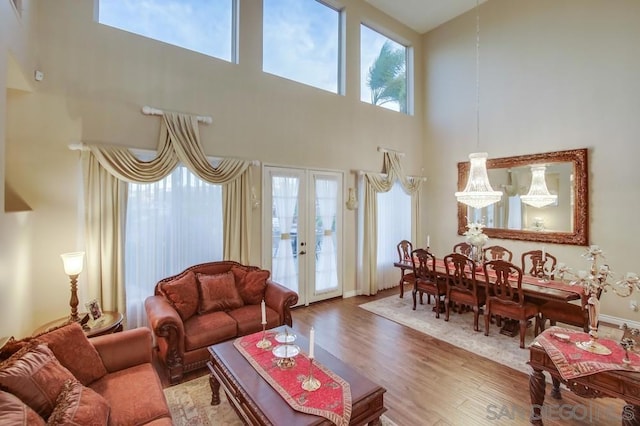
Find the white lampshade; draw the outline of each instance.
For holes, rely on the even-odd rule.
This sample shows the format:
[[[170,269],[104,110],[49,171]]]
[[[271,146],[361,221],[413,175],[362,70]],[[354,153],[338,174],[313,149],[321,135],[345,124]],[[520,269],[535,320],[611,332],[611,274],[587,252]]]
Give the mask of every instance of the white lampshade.
[[[486,166],[486,162],[488,155],[485,151],[480,153],[472,153],[469,155],[470,165],[468,180],[464,191],[455,193],[457,200],[462,203],[478,209],[485,207],[499,201],[502,196],[502,192],[493,190],[489,181]]]
[[[62,259],[64,267],[65,273],[70,276],[78,275],[82,272],[83,268],[83,264],[84,252],[72,252],[66,253],[60,255]]]
[[[557,200],[557,195],[550,194],[546,184],[545,175],[546,165],[539,166],[531,166],[532,178],[531,185],[527,195],[520,196],[523,203],[539,208],[555,203]]]

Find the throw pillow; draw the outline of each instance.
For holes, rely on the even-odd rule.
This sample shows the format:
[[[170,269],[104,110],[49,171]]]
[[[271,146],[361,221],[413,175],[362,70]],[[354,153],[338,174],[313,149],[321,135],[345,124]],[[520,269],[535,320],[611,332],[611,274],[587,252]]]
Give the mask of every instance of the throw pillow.
[[[43,418],[39,416],[36,412],[23,402],[16,396],[8,392],[0,391],[0,425],[19,425],[40,426],[44,426],[45,422]]]
[[[67,380],[64,384],[61,392],[58,396],[55,407],[48,420],[46,425],[94,425],[98,426],[103,425],[107,426],[110,412],[110,406],[105,398],[90,388],[84,386],[76,380]]]
[[[222,311],[236,309],[245,305],[237,290],[233,273],[230,271],[224,273],[211,275],[201,274],[197,274],[197,279],[199,283],[201,295],[199,313],[203,313],[213,311]]]
[[[0,361],[3,361],[7,359],[16,352],[24,347],[29,344],[33,337],[29,337],[18,340],[12,335],[7,342],[0,349]]]
[[[231,267],[237,282],[238,291],[245,304],[259,304],[263,300],[266,287],[266,281],[270,275],[270,270],[254,269],[247,270],[237,267]]]
[[[0,386],[7,390],[19,398],[44,418],[48,418],[52,411],[57,397],[62,390],[65,381],[69,379],[75,379],[71,372],[61,365],[46,344],[38,344],[25,347],[0,364]]]
[[[58,361],[66,368],[84,385],[88,385],[106,375],[107,371],[99,354],[96,349],[91,343],[78,323],[74,322],[36,336],[39,341],[46,343],[53,353]]]
[[[194,272],[190,271],[183,276],[168,282],[160,284],[160,291],[169,302],[177,311],[184,322],[195,314],[198,308],[199,297],[197,281]]]

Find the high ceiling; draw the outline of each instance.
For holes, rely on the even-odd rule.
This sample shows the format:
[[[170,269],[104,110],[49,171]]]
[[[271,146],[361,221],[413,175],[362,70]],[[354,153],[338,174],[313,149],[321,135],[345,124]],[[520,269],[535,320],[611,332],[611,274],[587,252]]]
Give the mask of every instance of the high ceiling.
[[[422,34],[462,14],[476,6],[476,0],[364,0],[368,3],[411,28],[417,32]],[[481,0],[478,2],[482,3],[487,0]]]

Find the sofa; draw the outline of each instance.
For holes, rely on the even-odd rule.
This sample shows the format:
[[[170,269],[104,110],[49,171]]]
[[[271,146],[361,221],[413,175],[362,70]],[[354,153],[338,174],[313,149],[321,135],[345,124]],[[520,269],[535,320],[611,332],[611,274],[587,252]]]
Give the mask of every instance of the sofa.
[[[12,338],[0,350],[0,424],[57,425],[172,425],[172,419],[159,377],[152,364],[152,334],[148,328],[138,328],[88,339],[79,324],[74,322],[36,336],[18,340]]]
[[[153,295],[144,300],[148,323],[155,336],[158,356],[167,370],[171,384],[179,381],[185,373],[204,367],[209,359],[208,346],[262,330],[262,301],[264,300],[267,329],[283,325],[293,325],[290,308],[298,302],[297,293],[271,280],[269,271],[253,266],[246,266],[234,261],[216,261],[191,266],[179,274],[163,279],[156,284]]]

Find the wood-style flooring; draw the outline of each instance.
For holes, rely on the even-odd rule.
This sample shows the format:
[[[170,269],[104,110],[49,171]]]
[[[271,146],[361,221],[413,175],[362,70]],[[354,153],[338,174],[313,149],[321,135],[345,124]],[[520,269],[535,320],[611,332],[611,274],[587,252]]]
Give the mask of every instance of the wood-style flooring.
[[[312,325],[315,329],[316,343],[375,382],[386,388],[385,398],[386,416],[400,426],[433,425],[528,425],[530,406],[528,384],[528,375],[502,365],[361,309],[357,305],[381,298],[400,294],[397,288],[379,292],[376,296],[360,296],[344,299],[333,299],[293,309],[293,330],[307,336]],[[624,402],[613,399],[582,399],[564,389],[562,401],[553,400],[549,394],[552,385],[548,384],[545,405],[545,426],[594,424],[599,425],[620,424],[619,418]],[[206,373],[206,369],[186,376],[187,380]],[[159,371],[164,385],[168,385],[166,377]],[[478,338],[492,339],[479,332]],[[466,313],[470,321],[474,321],[471,313]],[[416,311],[416,315],[424,315],[425,311]],[[517,346],[518,342],[515,336],[513,344]]]

